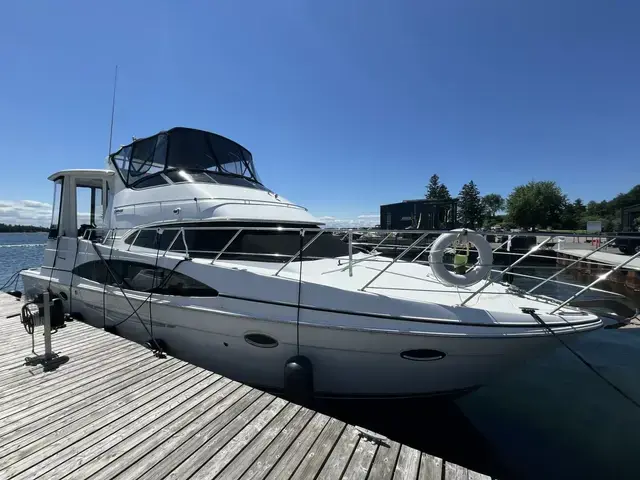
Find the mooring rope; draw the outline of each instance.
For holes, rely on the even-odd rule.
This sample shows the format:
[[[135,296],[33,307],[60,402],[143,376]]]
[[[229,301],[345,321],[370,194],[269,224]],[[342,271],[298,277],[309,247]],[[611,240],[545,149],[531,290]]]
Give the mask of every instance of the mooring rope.
[[[529,314],[545,328],[568,350],[582,363],[591,371],[609,386],[636,407],[640,409],[640,403],[603,375],[594,367],[581,355],[570,346],[559,336],[552,329],[535,311],[535,309],[523,308],[523,313]]]

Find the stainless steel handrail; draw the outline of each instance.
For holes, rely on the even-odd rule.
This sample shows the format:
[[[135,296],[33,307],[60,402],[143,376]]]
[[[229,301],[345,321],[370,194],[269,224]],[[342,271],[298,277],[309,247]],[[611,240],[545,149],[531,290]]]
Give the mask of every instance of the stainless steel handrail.
[[[430,242],[414,259],[412,259],[410,263],[415,263],[419,257],[423,255],[427,250],[431,248],[434,242]]]
[[[372,249],[375,250],[381,246],[392,234],[390,233],[384,237],[382,241],[380,241],[376,246]]]
[[[277,277],[279,273],[291,263],[307,248],[312,244],[322,235],[323,231],[320,231],[306,244],[294,255],[273,275]],[[305,229],[300,229],[300,234],[304,239]]]
[[[211,264],[216,263],[214,262],[220,258],[220,257],[243,230],[243,228],[240,228],[224,246],[223,248],[216,256],[212,261]]]
[[[127,251],[130,251],[132,245],[134,245],[138,238],[140,234],[141,230],[138,230],[132,242],[130,243],[129,244]],[[173,244],[172,242],[172,244],[171,247]]]
[[[349,276],[352,277],[353,275],[353,237],[352,232],[349,232],[348,237],[348,257],[349,259],[348,264]]]
[[[546,280],[545,278],[533,275],[518,273],[512,271],[510,274],[517,277],[526,278],[536,280]],[[552,283],[573,287],[579,289],[583,287],[584,285],[577,284],[569,282],[558,280],[551,280]],[[614,292],[606,290],[596,288],[592,288],[593,291],[595,291],[608,294],[613,296],[617,296],[625,298],[625,296],[621,294]],[[493,270],[491,271],[499,273],[501,270]],[[530,290],[525,293],[530,294]]]
[[[421,235],[417,240],[395,258],[388,264],[376,275],[359,290],[363,291],[370,285],[385,272],[389,268],[395,263],[399,260],[412,248],[416,245],[424,238],[425,238],[428,232]]]
[[[177,239],[180,236],[181,232],[182,231],[177,231],[170,244],[165,251],[162,256],[166,256],[167,252],[171,250]],[[137,234],[132,244],[134,244],[138,237],[138,235]]]
[[[550,312],[550,314],[553,314],[580,296],[584,293],[592,288],[593,286],[609,277],[612,273],[616,272],[624,266],[640,256],[640,251],[639,251],[633,255],[629,258],[623,262],[619,264],[607,272],[601,275],[595,280],[568,299],[560,304],[559,306]]]
[[[494,279],[490,279],[481,287],[466,298],[459,306],[463,306],[467,303],[473,298],[478,295],[483,291],[490,285],[494,283],[501,278],[508,272],[516,265],[520,263],[531,254],[539,249],[543,245],[548,242],[554,237],[550,237],[534,247],[528,253],[521,257],[512,264],[505,269]]]
[[[493,232],[477,230],[476,233],[481,235],[523,237],[521,236],[533,237],[531,236],[556,238],[560,237],[571,238],[583,238],[587,237],[608,238],[638,239],[638,236],[631,235],[603,233],[599,235],[575,234],[569,234],[554,232],[516,232],[497,234]],[[388,234],[397,234],[403,236],[429,234],[436,234],[451,233],[451,230],[393,230],[371,229],[350,229],[352,233],[366,234],[370,233],[383,235]],[[347,233],[343,229],[333,228],[323,228],[315,226],[304,227],[256,227],[242,227],[254,231],[298,231],[303,228],[308,232],[314,232],[321,231],[329,233],[344,233],[346,238]],[[117,230],[130,231],[140,229],[156,229],[160,227],[164,230],[178,230],[186,227],[178,225],[173,226],[169,223],[146,225],[130,228],[115,228],[111,230]],[[199,223],[210,225],[213,222],[198,221],[190,222],[194,224],[185,228],[191,230],[237,230],[240,226],[199,226],[195,224]],[[504,245],[509,242],[506,241],[501,244]]]
[[[534,291],[543,285],[552,280],[559,275],[574,265],[587,258],[611,244],[617,239],[613,239],[594,250],[589,252],[585,255],[576,260],[565,267],[537,285],[530,289],[527,293],[531,294]]]
[[[182,237],[185,247],[185,254],[186,258],[189,258],[190,256],[186,238],[185,233],[184,226],[181,230]]]
[[[128,244],[127,250],[134,246],[142,230],[175,230],[176,234],[173,238],[168,248],[164,249],[163,256],[171,252],[184,252],[188,256],[201,254],[214,255],[211,265],[225,254],[249,258],[256,257],[271,257],[280,259],[284,263],[274,275],[277,276],[323,234],[344,234],[343,238],[348,240],[348,264],[336,271],[349,270],[349,275],[353,276],[354,266],[364,261],[385,263],[384,267],[373,276],[360,290],[364,291],[368,288],[393,265],[411,252],[419,252],[409,263],[425,265],[430,263],[419,259],[432,247],[433,241],[425,246],[420,244],[428,234],[449,233],[449,231],[416,231],[398,231],[351,229],[347,231],[339,229],[312,227],[282,227],[206,226],[194,225],[186,226],[162,224],[142,226],[134,228],[109,229],[103,238],[102,243],[111,243],[133,236],[133,241]],[[594,246],[564,267],[547,265],[534,267],[554,269],[553,273],[547,278],[515,272],[514,269],[531,268],[521,263],[528,258],[550,258],[539,254],[542,247],[551,242],[556,242],[560,236],[567,238],[589,236],[584,234],[554,234],[550,232],[512,232],[498,235],[508,235],[512,238],[502,242],[493,250],[496,255],[513,255],[518,258],[494,277],[488,278],[486,283],[467,297],[460,305],[465,305],[476,296],[484,294],[487,287],[501,280],[509,271],[515,276],[540,281],[523,294],[532,294],[548,283],[564,285],[581,290],[564,302],[557,301],[553,314],[588,290],[615,295],[621,295],[593,287],[597,284],[636,259],[640,254],[636,254],[617,265],[605,260],[595,261],[590,259],[593,255],[610,247],[617,238],[628,238],[638,240],[638,236],[601,234],[594,237],[608,240],[597,247]],[[241,252],[230,252],[229,248],[242,232],[247,230],[269,232],[297,232],[302,235],[307,232],[316,234],[294,254],[281,254]],[[219,230],[234,231],[233,236],[220,251],[190,250],[187,244],[186,232],[193,230]],[[584,264],[604,267],[612,269],[582,289],[580,285],[558,280],[558,277],[573,266]],[[516,238],[523,236],[545,237],[543,241],[524,254],[516,251],[506,252],[500,250]],[[376,248],[397,247],[402,251],[390,261],[386,258],[382,259]],[[354,246],[366,246],[376,253],[360,258],[354,258]],[[409,244],[385,243],[394,235],[409,239],[418,237]],[[369,232],[368,238],[375,241],[368,243],[361,238],[354,242],[353,238],[356,233],[364,234]],[[184,240],[184,249],[173,250],[179,235]],[[305,256],[305,260],[317,260],[331,257]],[[477,232],[491,235],[497,235],[493,232]],[[577,248],[582,249],[587,246],[580,243]],[[566,247],[570,248],[572,244],[565,241]],[[419,289],[426,292],[432,291],[428,289]]]

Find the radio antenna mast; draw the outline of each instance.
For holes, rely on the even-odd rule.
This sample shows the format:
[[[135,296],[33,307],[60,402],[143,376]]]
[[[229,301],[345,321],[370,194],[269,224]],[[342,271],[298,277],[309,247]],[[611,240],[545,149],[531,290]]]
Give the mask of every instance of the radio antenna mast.
[[[110,130],[109,141],[109,145],[108,156],[110,155],[112,147],[112,140],[114,121],[115,105],[116,95],[117,79],[118,69],[118,65],[115,65],[115,72],[113,88],[112,104],[111,119]]]

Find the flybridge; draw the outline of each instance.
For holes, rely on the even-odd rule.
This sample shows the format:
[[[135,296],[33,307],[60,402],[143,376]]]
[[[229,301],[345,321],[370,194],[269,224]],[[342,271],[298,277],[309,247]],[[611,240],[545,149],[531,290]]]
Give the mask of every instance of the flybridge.
[[[183,182],[195,181],[204,181],[208,183],[229,183],[229,178],[236,178],[239,185],[244,186],[262,187],[254,165],[252,155],[248,150],[232,140],[210,132],[182,127],[177,127],[146,138],[134,140],[131,144],[124,146],[108,158],[127,187],[140,188],[153,185],[154,181],[161,181],[160,173]],[[219,181],[222,177],[226,177],[224,181]]]

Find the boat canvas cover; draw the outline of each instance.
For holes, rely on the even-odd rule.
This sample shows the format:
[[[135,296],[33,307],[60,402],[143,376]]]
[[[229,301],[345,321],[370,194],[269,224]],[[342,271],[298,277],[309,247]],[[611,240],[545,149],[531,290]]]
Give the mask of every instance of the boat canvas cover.
[[[251,153],[239,144],[220,135],[200,130],[182,127],[177,127],[143,139],[135,139],[131,144],[124,146],[110,156],[124,182],[129,186],[152,174],[172,169],[187,170],[203,170],[243,177],[261,184],[254,166]]]

